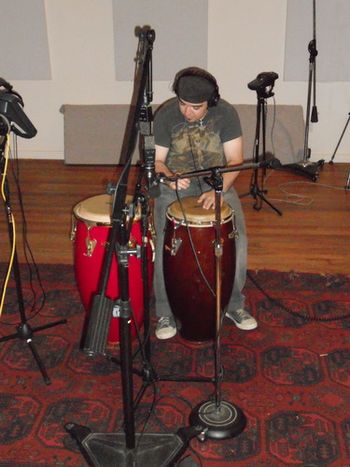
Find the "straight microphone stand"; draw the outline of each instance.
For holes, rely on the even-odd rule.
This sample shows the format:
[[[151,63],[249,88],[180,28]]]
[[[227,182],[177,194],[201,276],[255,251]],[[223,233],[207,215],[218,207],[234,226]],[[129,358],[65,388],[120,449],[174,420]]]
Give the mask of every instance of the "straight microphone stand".
[[[35,333],[55,326],[68,323],[66,319],[59,320],[42,326],[37,326],[32,328],[29,324],[26,316],[19,264],[18,259],[16,245],[14,244],[13,221],[13,216],[10,201],[10,193],[9,184],[6,176],[5,175],[5,164],[4,149],[9,137],[9,132],[1,145],[0,149],[1,165],[0,163],[1,173],[4,178],[5,208],[11,251],[14,251],[13,260],[13,273],[15,282],[18,306],[20,318],[20,323],[17,327],[17,332],[0,338],[0,343],[15,339],[20,339],[26,342],[35,360],[44,380],[45,384],[50,385],[51,381],[44,365],[40,358],[33,340]]]
[[[296,172],[297,174],[307,176],[313,181],[317,181],[319,174],[319,169],[323,167],[324,163],[324,159],[317,162],[312,162],[309,160],[311,155],[311,150],[308,146],[310,115],[311,114],[311,122],[315,123],[318,122],[318,116],[316,104],[316,57],[318,53],[316,46],[316,2],[313,0],[313,38],[308,45],[309,57],[309,67],[308,88],[307,103],[305,129],[303,159],[300,163],[284,164],[282,168]],[[313,94],[313,107],[311,112],[311,97]]]
[[[255,140],[254,161],[259,168],[259,159],[260,137],[260,127],[262,130],[262,159],[264,163],[266,160],[266,109],[265,109],[267,97],[273,96],[271,90],[267,92],[265,91],[257,90],[257,111]],[[253,174],[249,192],[240,196],[241,197],[249,195],[253,197],[255,201],[253,208],[258,211],[261,210],[263,202],[272,208],[277,214],[281,216],[282,212],[269,201],[265,196],[266,190],[259,186],[259,169],[255,168]],[[261,179],[264,180],[264,172]]]

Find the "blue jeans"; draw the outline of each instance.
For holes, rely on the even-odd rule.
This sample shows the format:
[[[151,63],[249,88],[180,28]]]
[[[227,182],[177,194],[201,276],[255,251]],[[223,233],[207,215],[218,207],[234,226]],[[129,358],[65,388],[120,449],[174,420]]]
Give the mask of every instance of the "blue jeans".
[[[154,221],[156,233],[155,263],[154,280],[153,284],[154,288],[156,312],[158,318],[163,317],[171,317],[172,315],[165,288],[163,268],[163,250],[167,208],[173,202],[177,200],[176,193],[174,190],[165,185],[160,184],[160,196],[155,199],[154,210]],[[238,235],[235,242],[236,246],[236,264],[232,266],[235,267],[235,278],[232,292],[227,310],[236,310],[244,307],[245,298],[242,292],[246,280],[247,260],[247,240],[244,216],[240,200],[234,188],[232,188],[223,194],[224,199],[231,207],[234,211],[235,227],[237,231]],[[198,185],[192,182],[188,189],[178,191],[179,197],[195,196],[199,197],[201,193]]]

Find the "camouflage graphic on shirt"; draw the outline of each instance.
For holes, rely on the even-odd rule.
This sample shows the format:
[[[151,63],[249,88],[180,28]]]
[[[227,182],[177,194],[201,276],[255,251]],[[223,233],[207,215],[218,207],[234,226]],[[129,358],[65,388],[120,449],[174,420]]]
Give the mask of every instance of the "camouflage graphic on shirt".
[[[212,129],[214,125],[209,123],[201,125],[200,123],[192,124],[185,123],[179,124],[177,128],[173,129],[172,139],[166,161],[167,166],[175,173],[182,173],[194,170],[206,169],[213,167],[225,165],[226,161],[223,151],[223,146],[219,134]]]

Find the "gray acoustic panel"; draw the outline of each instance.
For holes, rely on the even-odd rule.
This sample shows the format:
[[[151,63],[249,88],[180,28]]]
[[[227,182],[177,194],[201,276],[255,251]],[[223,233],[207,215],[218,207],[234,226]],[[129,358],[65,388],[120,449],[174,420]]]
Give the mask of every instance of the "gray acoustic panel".
[[[129,81],[133,79],[134,73],[134,61],[138,43],[138,39],[135,34],[135,28],[149,25],[155,32],[156,36],[153,49],[153,79],[167,81],[171,80],[177,71],[185,67],[194,65],[207,68],[208,20],[208,0],[127,0],[113,0],[115,47],[115,57],[116,79],[122,81]]]
[[[303,159],[304,139],[305,126],[303,115],[303,108],[299,105],[268,105],[266,108],[266,126],[265,137],[266,151],[273,154],[284,164],[298,162]],[[243,133],[244,149],[244,156],[245,160],[254,160],[257,113],[256,107],[248,104],[239,104],[235,106],[240,118]],[[259,139],[259,156],[262,152],[262,148],[263,138],[261,125]]]
[[[307,81],[309,74],[309,63],[310,55],[308,47],[315,34],[317,55],[316,60],[316,80],[329,82],[336,81],[350,81],[350,62],[347,57],[350,40],[350,0],[315,0],[315,29],[313,21],[314,13],[312,0],[288,0],[287,9],[287,17],[284,74],[284,79],[291,81]]]
[[[64,158],[66,164],[110,164],[115,165],[119,163],[122,150],[125,146],[128,117],[130,110],[130,105],[63,105],[61,111],[64,115]],[[138,159],[137,151],[135,151],[135,164]]]
[[[44,0],[0,0],[0,33],[1,55],[0,62],[1,76],[9,80],[47,80],[51,79],[51,69],[50,65]]]

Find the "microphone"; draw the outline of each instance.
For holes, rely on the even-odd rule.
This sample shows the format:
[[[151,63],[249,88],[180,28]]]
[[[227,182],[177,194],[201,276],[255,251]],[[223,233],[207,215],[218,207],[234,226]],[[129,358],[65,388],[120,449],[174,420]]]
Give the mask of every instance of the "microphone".
[[[20,95],[14,91],[8,91],[0,90],[0,114],[5,116],[11,124],[11,129],[15,134],[24,138],[30,138],[34,137],[38,132],[23,110],[23,101]],[[7,83],[0,77],[0,86],[5,86],[5,82],[8,86],[12,86]]]
[[[159,197],[160,195],[159,181],[155,171],[155,150],[154,135],[148,135],[143,137],[144,143],[144,168],[146,180],[147,188],[150,195],[153,198]]]
[[[270,86],[274,85],[275,80],[279,77],[277,73],[273,72],[263,72],[259,74],[258,74],[256,78],[247,85],[250,90],[257,90]]]
[[[257,91],[258,96],[265,98],[273,97],[274,93],[272,91],[274,86],[275,80],[278,79],[278,74],[274,72],[262,72],[252,81],[247,84],[249,89]]]
[[[159,182],[158,181],[155,170],[155,142],[153,132],[153,119],[152,108],[146,102],[140,107],[139,126],[140,134],[142,138],[143,162],[143,166],[146,178],[147,188],[151,197],[156,197],[160,196]]]
[[[11,125],[7,118],[4,115],[0,114],[0,137],[3,136],[7,135],[11,130]],[[0,141],[1,143],[1,139]]]
[[[9,91],[12,91],[13,87],[10,83],[8,83],[5,79],[0,77],[0,87],[3,87]]]
[[[263,161],[259,163],[261,168],[278,169],[282,167],[280,160],[274,157],[270,159],[269,160]]]

